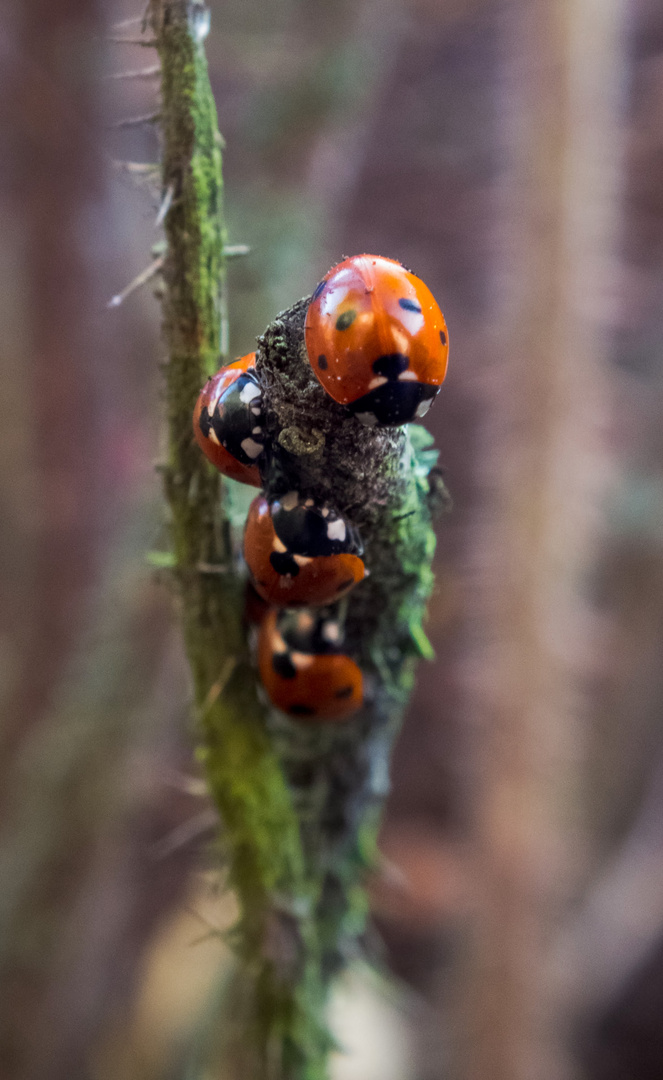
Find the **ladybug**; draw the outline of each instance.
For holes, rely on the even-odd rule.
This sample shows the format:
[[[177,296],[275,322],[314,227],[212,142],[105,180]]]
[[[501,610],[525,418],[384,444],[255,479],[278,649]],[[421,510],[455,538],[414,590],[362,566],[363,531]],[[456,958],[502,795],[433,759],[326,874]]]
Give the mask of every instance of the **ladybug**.
[[[245,586],[243,618],[245,623],[250,627],[258,627],[262,622],[270,609],[271,608],[255,589],[251,582],[247,581]]]
[[[363,700],[363,680],[361,670],[351,658],[339,651],[331,641],[325,642],[325,632],[332,637],[340,636],[338,624],[326,617],[321,618],[311,611],[293,612],[271,610],[261,625],[258,646],[258,666],[263,685],[273,705],[291,716],[303,719],[343,721],[359,709]],[[321,644],[321,651],[311,651],[317,639]],[[299,647],[306,641],[309,645],[309,652]]]
[[[325,607],[290,609],[279,609],[277,622],[279,632],[290,650],[317,655],[342,652],[343,632],[334,607],[326,606]]]
[[[262,486],[258,463],[264,454],[264,427],[261,390],[255,374],[255,353],[250,353],[222,369],[209,380],[199,395],[194,412],[193,427],[195,438],[206,456],[219,471],[232,479],[258,487]]]
[[[347,520],[327,505],[320,506],[293,491],[269,502],[263,495],[255,498],[249,509],[244,538],[244,556],[258,593],[271,604],[283,607],[327,604],[333,602],[365,577],[365,568],[361,557],[363,550],[358,534]]]
[[[395,260],[365,254],[348,258],[332,268],[314,291],[305,322],[305,342],[312,370],[326,391],[336,402],[347,406],[365,425],[401,425],[426,414],[445,377],[448,359],[448,334],[444,316],[427,286]]]

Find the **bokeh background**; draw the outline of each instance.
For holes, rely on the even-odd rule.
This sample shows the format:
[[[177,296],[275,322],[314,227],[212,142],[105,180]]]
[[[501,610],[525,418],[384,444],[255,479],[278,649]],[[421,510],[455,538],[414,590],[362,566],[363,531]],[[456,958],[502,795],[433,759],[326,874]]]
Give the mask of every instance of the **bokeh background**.
[[[663,1075],[663,197],[663,10],[650,0],[211,0],[210,71],[226,143],[225,182],[231,241],[252,247],[230,267],[231,350],[242,355],[275,313],[302,296],[341,255],[367,251],[400,259],[426,281],[442,304],[451,332],[451,373],[429,418],[456,508],[441,524],[429,629],[438,658],[423,669],[397,750],[381,845],[385,860],[371,887],[376,921],[367,944],[379,974],[357,966],[332,1005],[339,1039],[351,1052],[333,1059],[338,1080],[659,1080]],[[107,302],[151,262],[158,195],[151,172],[122,164],[157,160],[154,128],[121,123],[156,111],[156,79],[117,77],[156,64],[152,50],[110,40],[138,35],[136,0],[0,0],[0,884],[0,1077],[11,1080],[181,1080],[222,1015],[221,988],[229,960],[218,932],[234,919],[211,842],[216,822],[193,765],[187,677],[168,592],[144,556],[165,543],[157,472],[161,440],[158,307],[148,287],[111,309]]]

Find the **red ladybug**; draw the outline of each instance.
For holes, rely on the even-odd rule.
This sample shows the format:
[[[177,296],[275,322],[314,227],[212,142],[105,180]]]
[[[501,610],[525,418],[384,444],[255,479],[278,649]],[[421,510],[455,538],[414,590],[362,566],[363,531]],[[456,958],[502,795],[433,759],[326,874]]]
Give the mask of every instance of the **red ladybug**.
[[[425,415],[446,376],[448,357],[448,335],[444,316],[427,286],[395,260],[369,255],[359,255],[346,259],[331,269],[315,290],[306,316],[305,339],[309,361],[316,377],[334,400],[347,406],[367,426],[402,424]]]
[[[251,582],[246,583],[244,598],[244,621],[248,626],[259,627],[271,608],[255,589]]]
[[[249,509],[244,540],[244,556],[259,594],[271,604],[283,607],[327,604],[336,600],[365,577],[364,564],[360,556],[363,551],[358,534],[348,521],[328,506],[316,506],[312,499],[304,499],[295,492],[269,502],[262,495],[256,498]]]
[[[351,658],[330,647],[322,652],[305,652],[291,645],[287,624],[294,614],[314,626],[319,621],[309,612],[294,613],[271,610],[262,623],[259,634],[258,657],[259,671],[263,685],[273,705],[292,716],[302,719],[344,721],[361,706],[363,699],[363,682],[361,670]],[[318,633],[324,636],[324,624]]]
[[[232,479],[258,487],[262,486],[259,464],[265,449],[261,390],[255,374],[255,353],[250,353],[222,369],[209,380],[199,395],[194,412],[193,427],[196,440],[207,457],[218,470]]]

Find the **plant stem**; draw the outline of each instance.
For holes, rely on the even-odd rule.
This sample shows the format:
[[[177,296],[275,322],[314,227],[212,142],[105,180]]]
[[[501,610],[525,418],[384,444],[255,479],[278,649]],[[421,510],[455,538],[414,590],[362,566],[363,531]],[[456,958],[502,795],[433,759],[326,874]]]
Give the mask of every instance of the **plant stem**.
[[[241,618],[244,579],[236,564],[221,478],[204,460],[192,437],[191,416],[201,384],[218,366],[224,320],[224,244],[220,140],[203,47],[206,10],[198,0],[153,0],[148,17],[162,63],[162,185],[173,196],[164,219],[167,244],[163,270],[168,456],[163,482],[170,511],[175,574],[202,738],[201,756],[212,794],[223,818],[230,884],[238,894],[241,914],[235,937],[243,984],[235,996],[237,1073],[256,1080],[324,1080],[330,1040],[324,1011],[331,978],[355,947],[366,916],[361,877],[373,862],[379,809],[386,792],[389,751],[412,686],[415,658],[430,651],[421,625],[432,582],[431,561],[434,548],[428,475],[435,456],[424,448],[430,437],[420,429],[369,431],[332,402],[313,378],[302,343],[306,299],[275,320],[261,341],[257,363],[273,445],[272,467],[299,490],[330,499],[362,528],[372,574],[345,605],[347,642],[367,673],[367,705],[350,724],[309,726],[263,710],[259,703]]]

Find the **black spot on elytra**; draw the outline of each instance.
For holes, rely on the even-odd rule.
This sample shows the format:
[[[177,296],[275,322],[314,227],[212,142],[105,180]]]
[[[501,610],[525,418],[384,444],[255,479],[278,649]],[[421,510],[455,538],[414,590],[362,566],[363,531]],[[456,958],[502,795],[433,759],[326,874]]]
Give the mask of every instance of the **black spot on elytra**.
[[[335,325],[336,330],[343,331],[350,327],[354,321],[357,315],[357,310],[351,309],[342,313],[337,319]]]
[[[274,570],[280,575],[289,575],[293,577],[298,575],[300,569],[292,555],[287,552],[277,552],[273,551],[270,555],[270,562]]]
[[[409,361],[408,357],[401,353],[394,353],[381,356],[373,363],[372,368],[375,374],[381,376],[394,380],[409,367]]]
[[[374,414],[381,425],[398,425],[412,421],[416,416],[417,409],[422,401],[433,398],[438,391],[439,387],[410,380],[406,381],[390,380],[350,404],[348,408],[350,412],[359,414],[369,412]]]
[[[291,706],[288,710],[292,715],[299,716],[312,716],[316,714],[316,709],[310,706],[304,704],[296,703]]]
[[[318,358],[318,365],[320,369],[325,370],[328,368],[328,362],[326,356],[322,353]]]
[[[442,344],[445,345],[447,344],[447,337],[445,331],[441,330],[439,333],[440,339]]]
[[[325,281],[321,281],[316,287],[312,295],[312,302],[316,300],[321,294],[325,287],[326,283]]]
[[[347,699],[352,695],[353,691],[353,687],[351,684],[336,691],[335,696],[338,699]]]
[[[399,306],[405,310],[415,312],[420,314],[422,310],[420,306],[416,301],[406,298],[400,298],[399,301]]]
[[[332,654],[339,651],[339,641],[329,641],[325,635],[325,629],[331,622],[336,622],[328,617],[332,608],[326,607],[321,609],[316,609],[313,614],[312,625],[308,619],[302,620],[299,612],[283,609],[277,613],[276,625],[279,633],[290,650],[312,655]]]
[[[346,534],[344,540],[330,539],[328,533],[328,525],[333,518],[329,516],[324,518],[319,507],[307,507],[301,504],[290,510],[285,510],[277,499],[272,503],[272,522],[277,536],[289,553],[310,557],[325,556],[348,552],[361,554],[362,548],[360,539],[355,529],[346,521]]]
[[[209,438],[209,434],[211,429],[211,422],[207,408],[208,407],[204,407],[201,412],[198,420],[199,428],[205,438]]]
[[[293,679],[297,676],[297,671],[288,653],[275,653],[272,657],[272,666],[277,675],[285,679]]]

